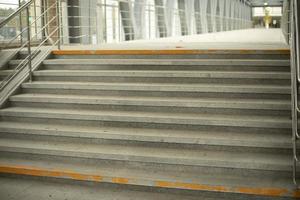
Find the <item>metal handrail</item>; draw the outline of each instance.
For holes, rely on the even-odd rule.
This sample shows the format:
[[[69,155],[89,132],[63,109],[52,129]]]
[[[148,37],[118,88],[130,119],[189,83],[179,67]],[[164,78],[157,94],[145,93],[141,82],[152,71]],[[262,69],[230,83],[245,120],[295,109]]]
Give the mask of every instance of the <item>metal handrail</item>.
[[[56,44],[60,50],[60,27],[61,29],[60,22],[60,14],[59,10],[60,6],[60,0],[56,0],[53,4],[46,8],[45,5],[40,8],[43,8],[43,12],[41,12],[40,16],[35,16],[35,20],[32,22],[29,21],[30,11],[30,7],[32,3],[36,6],[36,0],[31,0],[25,4],[12,14],[3,22],[1,22],[2,28],[6,24],[10,22],[13,18],[17,16],[24,10],[26,11],[26,25],[20,34],[10,40],[10,43],[17,39],[21,36],[21,42],[25,32],[27,32],[27,37],[24,43],[22,41],[20,47],[13,52],[15,54],[22,50],[23,48],[27,47],[28,54],[16,67],[11,74],[4,78],[0,85],[0,91],[1,93],[8,84],[22,71],[28,66],[28,73],[29,81],[32,81],[32,68],[33,70],[32,61],[41,50],[42,46],[45,46],[50,39],[53,38],[55,33],[59,34],[55,42],[53,42],[51,48]],[[41,18],[46,18],[47,13],[53,8],[57,9],[57,14],[49,20],[48,18],[47,22],[42,27],[39,31],[35,30],[35,34],[31,34],[31,29],[33,25],[37,25],[37,21]],[[36,47],[32,52],[32,46],[31,42],[34,38],[39,36],[40,33],[43,36],[40,42],[36,46]],[[56,18],[56,22],[57,20],[56,26],[50,34],[46,33],[50,24],[54,22]]]
[[[18,16],[21,12],[29,7],[34,0],[29,0],[28,2],[24,4],[20,7],[14,12],[11,14],[6,18],[0,22],[0,28],[1,28],[11,21],[14,17]]]
[[[299,55],[300,51],[299,46],[299,14],[297,10],[298,6],[297,0],[291,0],[290,5],[291,9],[290,10],[290,31],[291,59],[291,88],[292,110],[292,133],[293,155],[293,181],[296,186],[300,188],[299,182],[297,179],[297,173],[298,175],[297,169],[300,161],[298,157],[297,149],[300,138],[298,130],[298,114],[300,113],[300,109],[298,103],[300,76],[300,64]]]

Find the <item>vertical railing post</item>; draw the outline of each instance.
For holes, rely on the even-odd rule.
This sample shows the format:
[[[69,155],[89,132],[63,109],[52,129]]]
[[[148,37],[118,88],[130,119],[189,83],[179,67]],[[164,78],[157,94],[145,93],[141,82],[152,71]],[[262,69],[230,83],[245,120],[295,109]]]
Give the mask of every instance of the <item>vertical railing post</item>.
[[[35,34],[36,40],[38,40],[38,36],[37,25],[37,15],[36,4],[36,0],[33,1],[34,10],[34,14],[35,28]]]
[[[22,12],[20,12],[19,17],[19,24],[20,28],[19,26],[20,36],[20,41],[21,45],[19,46],[22,46],[23,42],[22,26]],[[21,0],[19,0],[18,3],[19,7],[21,7]]]
[[[61,49],[61,45],[60,34],[61,27],[60,16],[60,0],[56,0],[56,10],[57,26],[57,41],[58,39],[57,44],[57,46],[59,50]]]
[[[27,42],[28,58],[28,62],[29,76],[30,83],[32,80],[32,65],[31,58],[32,60],[31,51],[31,41],[30,26],[29,15],[30,17],[29,13],[30,13],[29,11],[29,7],[27,7],[26,10],[27,27]]]
[[[151,6],[149,3],[148,8],[148,22],[149,28],[148,26],[149,35],[149,39],[151,39]]]

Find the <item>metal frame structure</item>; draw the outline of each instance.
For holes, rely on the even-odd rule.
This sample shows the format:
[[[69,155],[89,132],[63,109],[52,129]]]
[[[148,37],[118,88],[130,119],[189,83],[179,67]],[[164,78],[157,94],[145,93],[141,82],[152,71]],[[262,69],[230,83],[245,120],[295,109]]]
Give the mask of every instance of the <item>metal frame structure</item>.
[[[129,40],[148,39],[177,36],[199,34],[211,32],[227,31],[250,28],[252,27],[251,12],[251,6],[247,0],[88,0],[84,6],[83,3],[76,4],[64,4],[64,10],[71,10],[77,8],[78,12],[71,13],[66,14],[62,13],[63,16],[68,16],[69,20],[65,20],[62,24],[64,30],[67,28],[76,28],[78,31],[77,35],[64,33],[62,35],[64,43],[94,44],[120,42]],[[76,27],[71,27],[67,22],[76,18],[77,23]],[[92,23],[88,24],[83,22],[88,20]],[[85,0],[79,0],[79,2],[85,2]],[[97,26],[102,23],[101,28]],[[75,42],[72,39],[77,38]],[[94,41],[90,38],[96,38]],[[88,13],[96,13],[95,15]]]
[[[36,13],[36,0],[29,0],[28,2],[18,8],[15,12],[10,15],[4,20],[0,22],[0,29],[6,26],[11,22],[17,17],[21,20],[19,17],[23,13],[21,12],[25,12],[26,25],[20,29],[20,33],[15,36],[2,46],[0,50],[6,49],[11,47],[11,44],[15,44],[20,42],[18,48],[15,49],[14,54],[16,54],[26,48],[28,54],[18,65],[11,74],[4,78],[0,85],[0,92],[2,92],[5,87],[22,71],[27,67],[29,77],[29,81],[32,81],[32,61],[34,57],[38,54],[43,46],[47,46],[51,47],[56,44],[60,49],[60,14],[59,10],[60,6],[60,0],[56,0],[53,4],[47,7],[43,6],[42,8],[41,15],[37,16]],[[45,24],[38,31],[36,27],[38,21],[43,21],[51,9],[56,9],[56,15],[50,19],[47,19]],[[53,30],[49,33],[47,31],[55,19],[56,21],[56,25]],[[32,16],[29,12],[33,10],[35,18],[31,23],[30,16]],[[52,39],[50,38],[56,38],[56,41],[51,43]],[[37,42],[33,48],[32,41]],[[32,34],[32,30],[36,30],[33,32],[36,34]],[[41,38],[38,40],[33,40],[36,38]],[[33,9],[30,8],[34,5]],[[57,36],[54,34],[57,33]]]
[[[299,146],[300,138],[299,130],[298,125],[298,116],[300,111],[299,102],[299,95],[300,73],[300,46],[299,48],[300,36],[299,27],[300,23],[299,18],[300,20],[300,15],[298,11],[300,9],[300,5],[297,0],[291,0],[290,5],[290,35],[291,57],[291,80],[292,88],[291,86],[292,110],[292,130],[293,152],[293,180],[296,186],[300,189],[300,184],[298,179],[298,174],[297,170],[299,167],[300,162],[298,152],[299,152],[297,147]]]

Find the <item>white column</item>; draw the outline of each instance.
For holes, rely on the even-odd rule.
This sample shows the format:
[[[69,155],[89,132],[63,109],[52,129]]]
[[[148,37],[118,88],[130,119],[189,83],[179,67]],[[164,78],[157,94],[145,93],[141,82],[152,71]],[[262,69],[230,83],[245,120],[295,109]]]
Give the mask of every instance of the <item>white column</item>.
[[[226,27],[225,22],[226,24],[225,17],[225,5],[226,1],[224,0],[219,0],[220,16],[220,31],[225,31],[226,29]]]
[[[69,44],[69,30],[68,26],[69,28],[68,17],[68,10],[67,3],[66,1],[62,1],[61,4],[62,9],[61,7],[62,14],[61,12],[62,17],[61,15],[62,23],[61,21],[62,29],[62,43],[65,44]],[[37,2],[39,2],[38,0]]]
[[[219,0],[210,0],[211,4],[211,8],[212,24],[212,32],[217,32],[217,25],[216,21],[217,19],[216,15],[217,7],[217,1]]]
[[[235,24],[235,20],[234,16],[235,18],[235,12],[234,14],[235,8],[235,1],[237,0],[230,0],[230,30],[234,30],[235,29],[234,24]]]
[[[243,29],[243,7],[244,3],[243,0],[241,0],[239,3],[240,7],[239,5],[240,9],[239,7],[239,16],[240,22],[239,25],[240,23],[239,29]]]
[[[185,0],[185,10],[187,22],[188,32],[189,35],[194,34],[196,33],[195,24],[194,12],[195,12],[194,4],[194,0]]]
[[[225,30],[228,31],[230,30],[230,15],[231,17],[230,12],[231,4],[231,0],[224,0],[225,4],[225,22],[226,20],[225,26]]]
[[[145,13],[146,7],[146,0],[135,0],[134,5],[134,12],[135,30],[135,39],[142,39],[146,38],[145,26],[146,24],[145,19],[146,11]]]
[[[96,20],[97,36],[97,43],[99,44],[104,42],[105,27],[102,25],[105,24],[105,21],[103,9],[104,9],[102,5],[102,0],[97,0],[96,11]]]
[[[200,9],[201,21],[201,25],[202,33],[207,33],[208,31],[207,15],[208,0],[200,0]]]
[[[166,22],[167,32],[167,36],[171,36],[173,35],[174,25],[174,13],[175,5],[174,0],[166,0],[165,6],[166,20],[167,24]]]

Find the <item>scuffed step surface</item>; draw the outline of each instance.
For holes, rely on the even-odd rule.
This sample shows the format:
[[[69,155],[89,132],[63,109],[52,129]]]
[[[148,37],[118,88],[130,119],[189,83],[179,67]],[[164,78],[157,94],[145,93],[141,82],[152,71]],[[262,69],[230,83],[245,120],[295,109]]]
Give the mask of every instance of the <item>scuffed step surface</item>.
[[[200,145],[210,145],[245,147],[279,148],[288,149],[292,149],[292,143],[290,139],[290,134],[267,133],[243,132],[225,132],[203,131],[154,129],[144,128],[127,128],[109,127],[73,126],[53,124],[42,124],[1,121],[0,124],[0,133],[21,134],[27,136],[25,137],[47,136],[68,138],[89,139],[99,140],[103,139],[132,141],[143,142],[151,142],[166,143]]]
[[[291,171],[290,155],[280,154],[275,155],[270,153],[259,153],[239,152],[214,150],[184,149],[160,147],[143,146],[131,144],[122,145],[110,144],[89,144],[78,142],[42,141],[44,140],[38,141],[31,139],[21,139],[1,138],[0,143],[0,151],[16,152],[20,153],[25,152],[35,154],[69,156],[73,157],[97,159],[106,159],[124,161],[144,162],[181,165],[189,165],[213,167],[238,168],[245,169],[262,170]]]
[[[155,112],[153,113],[149,112],[123,111],[98,111],[90,110],[50,109],[38,108],[16,107],[11,107],[0,110],[0,116],[21,117],[28,117],[56,119],[63,119],[91,121],[110,121],[134,123],[144,123],[167,124],[197,125],[212,126],[224,126],[243,127],[266,128],[276,128],[291,129],[291,120],[285,117],[279,116],[241,116],[214,114],[194,114],[160,113]]]

